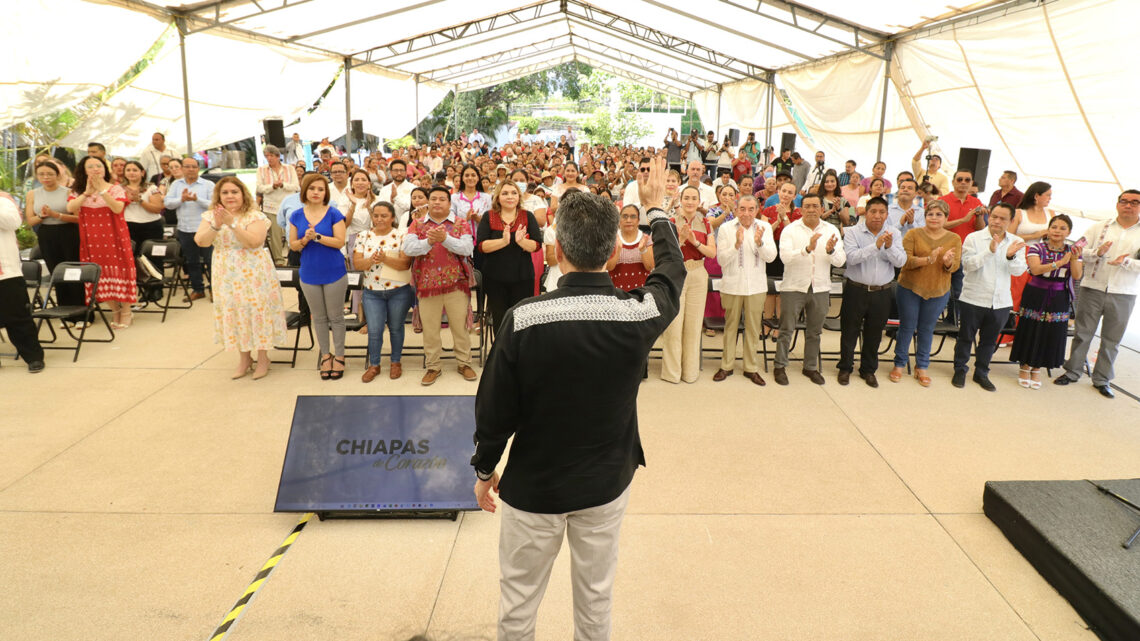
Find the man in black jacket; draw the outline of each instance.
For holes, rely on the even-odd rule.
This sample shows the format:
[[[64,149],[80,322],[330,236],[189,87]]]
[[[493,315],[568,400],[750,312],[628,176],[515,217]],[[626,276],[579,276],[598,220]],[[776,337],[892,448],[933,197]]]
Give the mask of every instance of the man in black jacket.
[[[496,508],[494,493],[501,491],[503,510],[499,547],[501,591],[498,640],[533,640],[538,606],[565,533],[571,549],[575,639],[595,641],[609,640],[612,585],[616,569],[619,530],[635,469],[645,463],[637,426],[636,400],[645,361],[652,345],[676,315],[685,271],[675,231],[660,207],[664,190],[664,160],[652,160],[650,176],[640,195],[652,230],[656,267],[642,288],[626,293],[614,287],[604,265],[616,247],[619,214],[611,202],[595,195],[573,190],[560,202],[556,252],[563,274],[557,291],[521,302],[507,313],[492,349],[477,395],[474,467],[478,478],[474,489],[481,508],[493,513]],[[511,435],[515,437],[501,484],[495,470]]]

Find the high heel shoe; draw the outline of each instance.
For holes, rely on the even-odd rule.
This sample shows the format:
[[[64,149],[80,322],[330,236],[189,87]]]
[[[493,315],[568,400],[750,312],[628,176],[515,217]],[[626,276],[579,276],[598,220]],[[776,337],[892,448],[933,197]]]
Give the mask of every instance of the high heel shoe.
[[[339,380],[343,377],[344,373],[343,369],[339,370],[331,370],[329,373],[331,380]],[[334,362],[339,364],[343,368],[345,364],[344,358],[333,358]]]
[[[267,360],[263,362],[258,359],[256,369],[252,377],[252,380],[259,380],[265,377],[269,372],[270,362]]]
[[[888,379],[892,382],[896,383],[900,382],[903,375],[903,368],[899,367],[894,367],[888,375]]]
[[[133,319],[133,314],[129,308],[121,314],[119,322],[120,329],[124,329],[128,328],[132,325]]]
[[[237,380],[242,378],[249,374],[253,369],[253,362],[251,361],[239,372],[231,376],[231,380]]]
[[[320,376],[321,380],[331,380],[332,366],[333,357],[331,353],[321,358],[320,365]],[[325,368],[327,364],[328,369]]]
[[[1030,370],[1030,375],[1029,388],[1035,390],[1040,389],[1042,385],[1042,381],[1040,379],[1040,368],[1035,368]]]
[[[1018,380],[1018,384],[1022,387],[1027,389],[1031,388],[1031,372],[1030,368],[1023,367],[1019,367]]]
[[[917,368],[914,371],[914,378],[924,387],[930,387],[932,380],[926,373],[925,370],[921,370]]]

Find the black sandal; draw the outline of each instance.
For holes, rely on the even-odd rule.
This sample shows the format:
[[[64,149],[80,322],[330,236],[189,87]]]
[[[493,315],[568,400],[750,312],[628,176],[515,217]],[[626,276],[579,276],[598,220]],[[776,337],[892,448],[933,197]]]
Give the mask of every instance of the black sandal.
[[[340,380],[344,374],[344,370],[337,371],[333,370],[329,372],[329,378],[332,380]],[[334,358],[333,360],[343,366],[346,364],[344,358]]]
[[[331,370],[333,357],[330,353],[326,357],[321,359],[319,364],[320,370],[320,376],[321,380],[330,380],[332,372]],[[329,370],[325,370],[324,368],[327,363],[329,367]]]

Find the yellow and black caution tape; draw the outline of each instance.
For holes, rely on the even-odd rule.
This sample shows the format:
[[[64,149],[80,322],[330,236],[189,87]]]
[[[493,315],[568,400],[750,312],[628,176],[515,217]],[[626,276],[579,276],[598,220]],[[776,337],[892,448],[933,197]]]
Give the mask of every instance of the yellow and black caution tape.
[[[258,591],[264,584],[283,556],[296,540],[303,529],[314,515],[313,513],[306,513],[282,543],[274,552],[251,582],[243,594],[226,615],[219,626],[211,636],[208,641],[220,641],[227,636],[229,631]]]

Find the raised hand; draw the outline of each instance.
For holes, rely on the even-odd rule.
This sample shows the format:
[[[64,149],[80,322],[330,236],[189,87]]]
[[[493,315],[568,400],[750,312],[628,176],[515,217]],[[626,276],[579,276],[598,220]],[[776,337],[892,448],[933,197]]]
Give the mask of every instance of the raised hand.
[[[736,232],[736,239],[735,246],[738,250],[742,246],[744,235],[744,230],[743,226],[738,225]]]
[[[934,249],[930,255],[930,263],[932,264],[936,262],[941,258],[945,248],[939,246],[934,248]]]
[[[888,246],[891,236],[888,232],[884,231],[876,240],[875,244],[878,249],[882,249]]]
[[[828,240],[826,244],[825,249],[827,253],[832,253],[835,247],[838,240],[838,235],[831,235]]]
[[[1027,245],[1023,240],[1018,240],[1011,244],[1011,245],[1007,251],[1006,254],[1007,259],[1011,259],[1020,251]]]
[[[811,237],[809,243],[807,247],[807,251],[810,252],[814,251],[818,241],[822,237],[822,233],[816,232]]]
[[[1110,265],[1119,266],[1123,264],[1124,260],[1128,257],[1126,254],[1121,254],[1107,263]]]
[[[307,241],[313,241],[316,235],[315,228],[309,227],[306,231],[303,238]]]
[[[1099,246],[1097,249],[1097,256],[1099,257],[1104,256],[1111,247],[1113,243],[1112,241],[1107,241]]]
[[[763,234],[759,224],[754,224],[754,241],[757,247],[761,247],[763,244]]]
[[[527,231],[525,227],[519,227],[514,234],[514,239],[517,244],[526,239]]]
[[[952,266],[954,261],[955,253],[955,249],[949,249],[943,254],[942,259],[944,265],[948,268]]]
[[[893,235],[888,232],[883,234],[884,241],[881,247],[885,249],[890,248],[893,244]]]
[[[511,235],[509,227],[505,226],[502,231],[501,239],[505,241],[509,244],[511,240]]]

